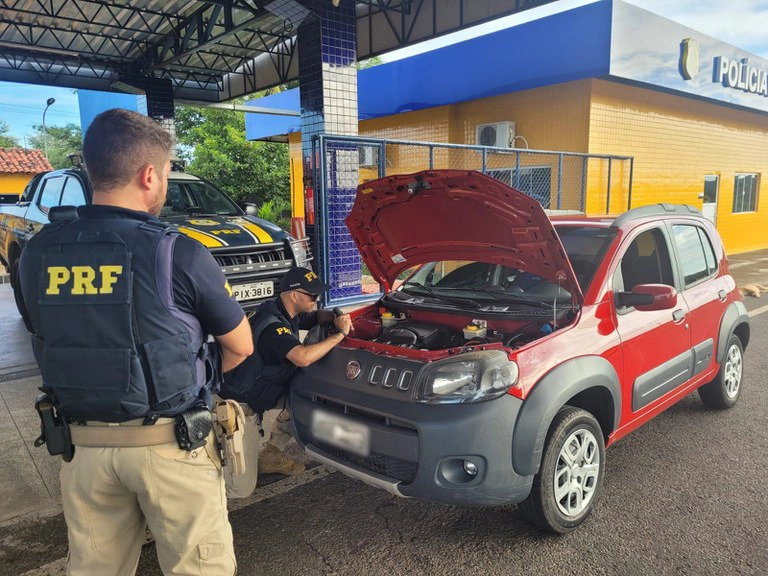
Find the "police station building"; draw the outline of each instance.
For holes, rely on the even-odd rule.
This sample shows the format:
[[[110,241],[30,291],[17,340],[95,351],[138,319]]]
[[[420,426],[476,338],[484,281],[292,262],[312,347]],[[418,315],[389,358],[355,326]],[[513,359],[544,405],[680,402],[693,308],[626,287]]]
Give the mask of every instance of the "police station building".
[[[768,61],[620,0],[603,0],[579,6],[566,2],[534,9],[505,19],[508,28],[428,52],[358,72],[359,136],[376,138],[470,144],[633,157],[630,207],[660,202],[683,203],[699,207],[717,226],[730,253],[768,248],[768,204],[763,197],[763,178],[768,172]],[[248,139],[287,139],[291,145],[294,216],[304,216],[300,126],[297,117],[247,113],[246,126]],[[298,89],[251,101],[254,106],[299,110]],[[554,5],[560,5],[566,10],[551,14]],[[493,135],[491,142],[484,141],[484,131]],[[586,211],[596,212],[588,198]]]

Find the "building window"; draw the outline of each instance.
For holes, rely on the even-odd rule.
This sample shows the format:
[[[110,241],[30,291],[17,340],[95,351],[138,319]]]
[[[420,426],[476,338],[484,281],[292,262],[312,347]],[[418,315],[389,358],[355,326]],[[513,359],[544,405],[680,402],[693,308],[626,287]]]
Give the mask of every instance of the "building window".
[[[733,213],[752,212],[756,211],[757,207],[758,174],[736,174],[734,185],[733,208]]]

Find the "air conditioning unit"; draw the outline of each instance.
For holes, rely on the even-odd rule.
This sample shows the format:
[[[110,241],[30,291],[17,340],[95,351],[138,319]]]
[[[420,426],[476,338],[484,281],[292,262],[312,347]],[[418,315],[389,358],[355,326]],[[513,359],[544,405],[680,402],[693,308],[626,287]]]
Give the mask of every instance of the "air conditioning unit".
[[[515,123],[510,121],[494,122],[496,123],[479,124],[476,128],[476,145],[483,146],[508,148],[512,146],[515,135]]]

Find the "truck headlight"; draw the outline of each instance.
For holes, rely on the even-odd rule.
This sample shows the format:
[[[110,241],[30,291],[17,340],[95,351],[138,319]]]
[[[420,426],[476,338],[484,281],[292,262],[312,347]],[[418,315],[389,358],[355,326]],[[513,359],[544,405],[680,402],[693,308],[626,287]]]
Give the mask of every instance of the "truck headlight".
[[[509,360],[504,351],[480,351],[461,355],[461,357],[438,361],[426,367],[422,373],[417,391],[417,401],[429,403],[461,403],[474,402],[496,398],[504,394],[518,382],[518,368],[515,362]]]
[[[309,238],[305,238],[299,240],[291,239],[289,243],[294,256],[296,265],[300,267],[307,267],[312,258],[309,246]]]

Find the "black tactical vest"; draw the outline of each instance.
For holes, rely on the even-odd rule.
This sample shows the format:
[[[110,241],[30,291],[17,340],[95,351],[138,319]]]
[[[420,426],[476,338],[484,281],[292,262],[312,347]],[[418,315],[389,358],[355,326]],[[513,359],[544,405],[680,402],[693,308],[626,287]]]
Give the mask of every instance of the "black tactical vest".
[[[201,325],[194,316],[178,309],[174,302],[172,282],[173,248],[180,233],[159,221],[123,218],[101,219],[82,218],[72,221],[48,226],[29,243],[22,255],[24,269],[32,272],[22,275],[24,299],[36,334],[32,336],[34,354],[42,374],[45,391],[54,393],[61,411],[74,421],[94,420],[114,422],[155,415],[171,416],[208,401],[206,366],[208,351]]]
[[[288,382],[295,368],[293,364],[287,361],[280,364],[266,364],[258,351],[259,339],[265,328],[272,323],[281,322],[291,327],[293,325],[277,305],[277,299],[273,299],[262,304],[257,313],[249,321],[253,335],[254,351],[252,355],[230,372],[224,374],[224,379],[219,393],[223,398],[245,403],[257,414],[275,408],[281,396],[287,392]]]

